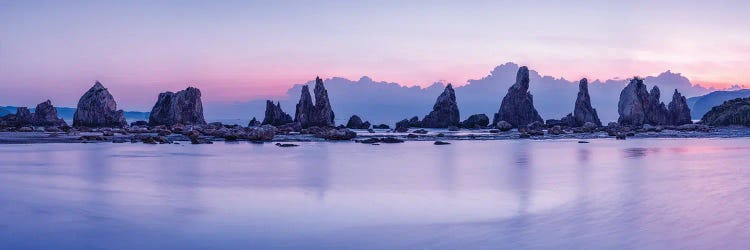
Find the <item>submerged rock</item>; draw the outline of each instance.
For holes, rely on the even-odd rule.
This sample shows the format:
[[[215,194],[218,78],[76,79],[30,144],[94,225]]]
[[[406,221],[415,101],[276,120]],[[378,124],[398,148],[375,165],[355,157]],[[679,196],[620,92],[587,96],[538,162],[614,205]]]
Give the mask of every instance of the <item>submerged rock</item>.
[[[722,104],[714,107],[702,117],[700,123],[703,124],[713,126],[728,126],[733,125],[750,126],[750,98],[739,98],[727,101]]]
[[[330,101],[322,79],[317,76],[314,90],[315,96],[315,104],[313,104],[308,85],[303,86],[302,88],[300,100],[296,107],[295,117],[294,121],[300,124],[304,129],[312,126],[325,127],[333,127],[335,126],[334,122],[335,116],[330,104]]]
[[[291,116],[283,111],[278,101],[275,105],[271,100],[266,100],[266,107],[264,120],[262,121],[261,125],[269,124],[275,126],[279,126],[294,122]]]
[[[522,127],[536,121],[544,123],[533,104],[533,96],[528,92],[529,84],[529,72],[527,67],[523,66],[518,70],[515,83],[508,90],[507,94],[503,99],[499,111],[495,115],[493,122],[506,121],[514,127]]]
[[[108,91],[100,82],[96,81],[94,85],[80,98],[73,119],[73,127],[122,127],[128,125],[124,117],[124,112],[121,110],[117,110],[117,105],[113,97]]]
[[[189,125],[205,125],[206,123],[204,118],[201,97],[201,93],[199,89],[193,87],[189,87],[176,93],[170,92],[166,92],[159,94],[158,99],[151,112],[149,118],[149,125],[154,126],[163,125],[170,126],[178,124]]]
[[[495,127],[499,130],[505,132],[503,131],[508,131],[512,129],[513,127],[511,124],[505,121],[498,121],[495,125]]]
[[[442,93],[437,99],[433,107],[433,109],[429,114],[425,116],[421,123],[421,126],[427,128],[446,128],[450,126],[458,126],[460,122],[460,117],[456,99],[455,92],[451,84],[448,84]]]

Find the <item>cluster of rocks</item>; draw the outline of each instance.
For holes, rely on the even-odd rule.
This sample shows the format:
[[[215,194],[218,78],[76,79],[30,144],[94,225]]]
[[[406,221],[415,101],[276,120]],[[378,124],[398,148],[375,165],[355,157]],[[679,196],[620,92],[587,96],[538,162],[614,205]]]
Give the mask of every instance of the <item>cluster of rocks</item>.
[[[266,100],[266,105],[265,116],[261,124],[262,125],[267,125],[279,126],[291,123],[293,122],[293,118],[288,114],[283,111],[279,102],[275,104],[270,100]],[[257,125],[253,121],[249,122],[253,125]]]
[[[201,125],[206,124],[203,114],[203,110],[201,98],[201,93],[199,89],[192,87],[188,87],[187,89],[176,92],[178,93],[168,92],[160,93],[156,103],[150,112],[149,121],[149,125],[154,126],[163,125],[170,126],[178,124],[187,125]]]
[[[7,129],[5,130],[14,131],[29,132],[37,130],[31,127],[47,127],[45,131],[67,128],[68,126],[66,122],[58,117],[57,109],[52,105],[50,100],[47,100],[37,105],[33,113],[26,107],[18,107],[16,114],[11,114],[1,117],[0,118],[0,127]]]
[[[617,124],[637,127],[641,127],[645,124],[654,125],[671,125],[676,126],[693,123],[690,119],[690,111],[685,98],[675,89],[672,100],[667,107],[660,100],[660,91],[658,86],[654,86],[649,93],[642,79],[634,77],[626,87],[621,91],[618,107],[618,112],[620,116]]]
[[[316,77],[314,92],[315,94],[315,103],[313,104],[312,98],[308,86],[306,85],[302,87],[301,96],[296,108],[294,122],[299,124],[302,128],[306,128],[314,126],[323,127],[331,127],[335,126],[334,121],[335,116],[329,100],[327,91],[321,78]]]

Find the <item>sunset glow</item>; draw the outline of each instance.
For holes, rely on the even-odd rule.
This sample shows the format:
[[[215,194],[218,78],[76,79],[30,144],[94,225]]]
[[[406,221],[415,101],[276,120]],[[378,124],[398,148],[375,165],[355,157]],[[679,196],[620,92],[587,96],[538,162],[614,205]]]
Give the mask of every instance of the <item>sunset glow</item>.
[[[290,86],[308,81],[317,76],[357,79],[364,75],[380,81],[426,86],[441,80],[463,86],[467,80],[483,78],[495,66],[508,62],[526,65],[544,75],[574,79],[585,77],[596,79],[626,78],[635,75],[655,75],[668,70],[681,73],[696,84],[721,88],[747,84],[750,75],[750,17],[746,13],[750,5],[744,1],[698,2],[677,1],[614,3],[583,1],[576,3],[501,3],[485,2],[459,5],[454,1],[400,3],[396,2],[290,2],[234,3],[188,2],[154,3],[150,1],[123,2],[47,1],[43,4],[24,1],[0,1],[0,84],[9,87],[0,93],[0,105],[32,105],[49,96],[62,106],[74,105],[79,95],[96,80],[104,82],[126,109],[145,109],[159,92],[178,89],[191,85],[202,88],[206,101],[245,101],[283,95]]]

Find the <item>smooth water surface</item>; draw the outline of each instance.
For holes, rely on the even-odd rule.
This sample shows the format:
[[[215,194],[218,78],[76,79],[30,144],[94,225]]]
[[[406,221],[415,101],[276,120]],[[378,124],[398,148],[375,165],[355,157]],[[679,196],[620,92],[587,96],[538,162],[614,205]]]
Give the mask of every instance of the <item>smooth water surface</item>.
[[[0,145],[0,249],[264,249],[269,248],[346,249],[516,249],[520,248],[595,249],[620,248],[693,248],[716,249],[750,247],[750,139],[639,139],[623,141],[592,139],[588,145],[569,140],[545,141],[455,141],[452,145],[436,146],[429,141],[377,146],[352,143],[309,142],[294,148],[280,148],[271,144],[221,143],[210,145],[72,144]]]

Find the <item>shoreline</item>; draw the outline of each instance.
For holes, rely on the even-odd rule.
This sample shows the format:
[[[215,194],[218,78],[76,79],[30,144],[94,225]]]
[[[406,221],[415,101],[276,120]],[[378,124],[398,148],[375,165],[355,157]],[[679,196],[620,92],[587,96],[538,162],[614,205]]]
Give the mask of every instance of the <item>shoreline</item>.
[[[527,138],[522,138],[523,133],[515,129],[503,132],[492,132],[488,129],[449,131],[444,129],[418,129],[423,133],[417,133],[413,130],[405,133],[393,132],[384,129],[371,132],[364,130],[351,130],[357,133],[356,137],[349,140],[329,140],[310,134],[291,133],[287,134],[277,134],[271,140],[257,141],[244,139],[228,140],[222,137],[208,136],[202,136],[202,144],[208,144],[216,142],[236,142],[269,143],[322,142],[353,142],[371,144],[378,144],[378,141],[361,142],[370,139],[394,138],[398,139],[394,143],[413,141],[477,141],[500,140],[599,140],[604,139],[617,140],[615,136],[611,136],[605,131],[601,131],[577,133],[565,133],[554,135],[545,130],[543,135],[538,135]],[[55,132],[0,132],[0,144],[33,144],[56,143],[130,143],[153,144],[191,144],[191,140],[188,135],[180,134],[173,134],[160,136],[156,133],[118,134],[112,132],[105,136],[105,132],[81,132],[74,134]],[[695,139],[706,138],[739,138],[750,137],[750,127],[716,127],[707,132],[698,131],[671,130],[640,132],[631,133],[626,139],[675,138]],[[148,142],[142,138],[162,138]]]

